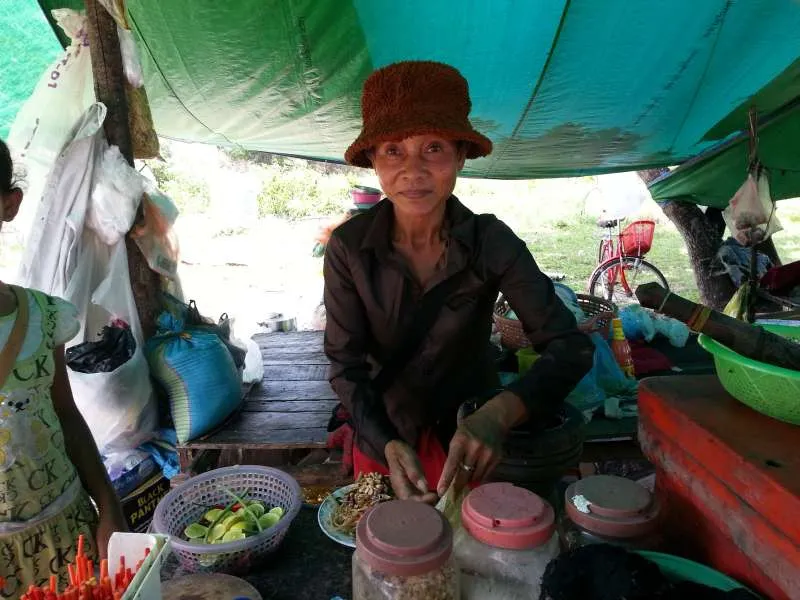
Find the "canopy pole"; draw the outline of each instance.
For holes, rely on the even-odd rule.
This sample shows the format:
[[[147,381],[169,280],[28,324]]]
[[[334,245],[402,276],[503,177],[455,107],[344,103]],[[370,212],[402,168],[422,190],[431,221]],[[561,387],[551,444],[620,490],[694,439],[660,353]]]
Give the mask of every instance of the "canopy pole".
[[[98,0],[85,0],[88,24],[88,33],[96,99],[107,107],[104,129],[108,144],[117,146],[128,163],[133,166],[133,152],[128,117],[128,103],[125,88],[125,77],[116,22]],[[136,243],[126,235],[126,244],[130,279],[138,314],[145,337],[150,337],[156,332],[156,319],[160,309],[160,276],[150,269]],[[140,205],[136,220],[142,219],[142,210]]]

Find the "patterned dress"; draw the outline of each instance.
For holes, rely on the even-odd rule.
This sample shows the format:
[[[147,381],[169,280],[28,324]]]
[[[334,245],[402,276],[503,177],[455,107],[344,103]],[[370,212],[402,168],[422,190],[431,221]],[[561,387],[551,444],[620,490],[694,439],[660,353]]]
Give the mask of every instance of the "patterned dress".
[[[97,513],[66,452],[63,432],[52,402],[51,393],[55,370],[54,349],[72,338],[79,329],[76,311],[69,303],[32,290],[26,290],[29,308],[29,323],[24,342],[12,372],[0,391],[0,575],[6,580],[0,598],[18,598],[30,584],[43,585],[54,573],[63,587],[67,582],[66,566],[74,559],[76,538],[84,533],[90,554],[95,552],[93,534],[97,521]],[[0,348],[7,343],[16,317],[16,312],[0,318]]]

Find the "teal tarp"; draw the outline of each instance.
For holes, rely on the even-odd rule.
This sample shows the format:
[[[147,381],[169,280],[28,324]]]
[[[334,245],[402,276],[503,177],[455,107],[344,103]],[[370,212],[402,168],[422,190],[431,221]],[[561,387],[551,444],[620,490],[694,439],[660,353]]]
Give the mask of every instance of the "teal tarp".
[[[667,176],[650,185],[650,193],[656,201],[679,199],[709,206],[725,208],[737,190],[745,180],[749,155],[748,137],[744,135],[730,141],[714,151],[686,163]],[[800,195],[800,101],[761,126],[759,133],[759,159],[769,172],[771,198],[775,200],[791,198]]]
[[[36,0],[0,0],[0,138],[6,137],[15,116],[23,102],[28,98],[46,67],[59,55],[60,47],[38,5]]]
[[[596,173],[677,164],[710,148],[743,127],[746,109],[756,94],[761,112],[768,115],[793,97],[792,83],[800,70],[800,2],[793,0],[531,0],[518,2],[397,0],[128,0],[128,9],[144,62],[147,89],[158,133],[170,137],[338,161],[360,127],[359,97],[362,80],[375,68],[403,59],[435,59],[456,65],[470,81],[474,122],[496,142],[494,154],[468,164],[466,175],[500,178],[532,178]],[[77,1],[39,0],[45,9]]]

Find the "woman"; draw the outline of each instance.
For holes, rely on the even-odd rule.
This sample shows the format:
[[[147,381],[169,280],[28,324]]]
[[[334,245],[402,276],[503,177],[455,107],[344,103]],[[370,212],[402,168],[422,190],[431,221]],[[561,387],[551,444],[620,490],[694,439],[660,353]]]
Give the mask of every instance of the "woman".
[[[467,159],[489,155],[492,142],[472,128],[468,118],[471,105],[466,81],[453,67],[433,62],[403,62],[376,71],[365,82],[362,99],[363,130],[344,156],[349,164],[374,168],[386,198],[366,213],[350,219],[333,232],[326,251],[324,268],[326,312],[325,351],[331,363],[330,382],[350,416],[355,435],[353,462],[355,473],[377,470],[389,474],[397,497],[433,502],[451,486],[481,481],[499,461],[503,440],[510,429],[528,421],[534,422],[553,412],[592,365],[593,348],[590,339],[577,330],[575,319],[555,295],[552,282],[541,273],[523,241],[493,215],[474,215],[452,195],[458,174]],[[498,394],[457,425],[457,412],[462,403],[499,387],[488,345],[493,304],[502,290],[541,357],[525,376]]]
[[[106,557],[110,535],[128,528],[118,499],[103,465],[89,429],[74,402],[65,365],[64,346],[80,329],[76,309],[66,301],[0,282],[0,579],[0,598],[19,597],[31,584],[41,586],[56,576],[62,589],[69,582],[67,564],[74,559],[78,537],[86,537],[86,554],[93,559]],[[13,167],[7,145],[0,139],[0,223],[13,221],[24,196],[13,180]]]

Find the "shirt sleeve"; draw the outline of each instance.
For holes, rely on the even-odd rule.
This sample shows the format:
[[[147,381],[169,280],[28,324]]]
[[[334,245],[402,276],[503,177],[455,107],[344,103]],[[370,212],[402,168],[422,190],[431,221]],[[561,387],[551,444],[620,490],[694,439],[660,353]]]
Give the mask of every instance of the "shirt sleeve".
[[[553,413],[593,365],[594,346],[590,338],[578,330],[575,317],[563,303],[555,292],[553,283],[539,268],[524,242],[519,238],[502,222],[497,222],[492,237],[492,244],[500,258],[500,289],[517,315],[536,352],[540,355],[529,371],[506,388],[521,397],[527,408],[529,421]]]
[[[78,311],[74,305],[67,301],[59,298],[54,298],[54,309],[57,315],[56,324],[53,336],[55,345],[58,346],[63,345],[73,339],[80,330],[80,324]]]
[[[370,333],[366,312],[355,285],[342,241],[333,235],[326,248],[323,271],[324,279],[324,298],[326,313],[326,325],[324,339],[324,350],[330,362],[329,379],[332,387],[342,403],[350,413],[352,423],[359,440],[371,446],[375,457],[383,460],[385,444],[394,439],[400,439],[398,432],[390,420],[381,396],[373,388],[370,375],[370,365],[367,359]]]

